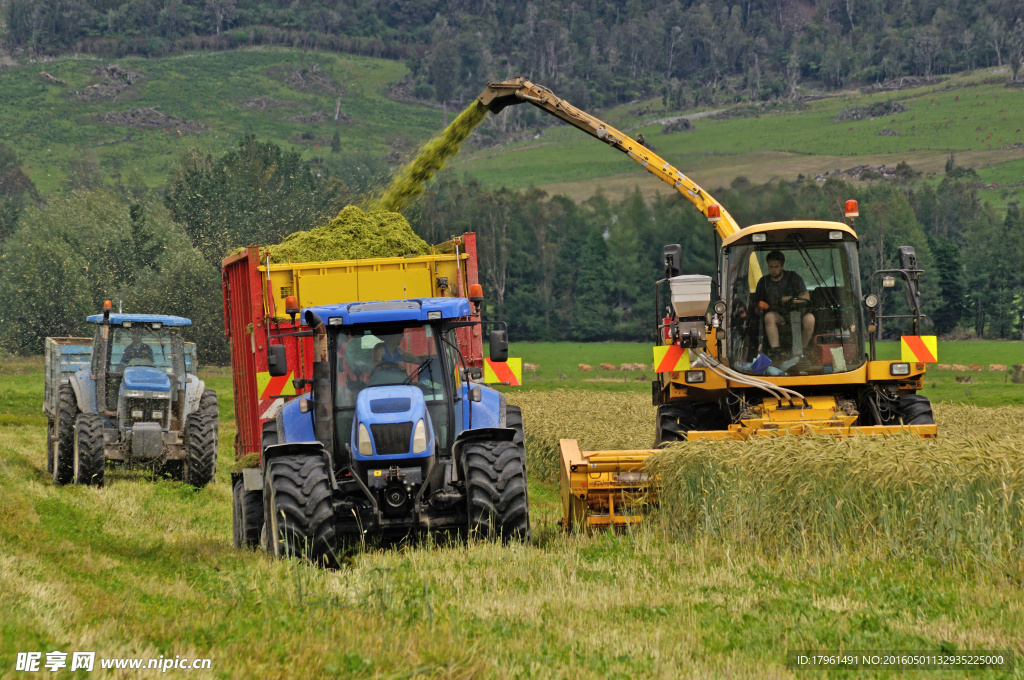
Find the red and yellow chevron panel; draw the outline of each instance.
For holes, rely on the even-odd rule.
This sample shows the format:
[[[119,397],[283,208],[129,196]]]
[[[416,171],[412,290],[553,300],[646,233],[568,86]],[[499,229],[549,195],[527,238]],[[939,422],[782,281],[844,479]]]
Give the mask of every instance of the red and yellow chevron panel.
[[[506,362],[494,362],[487,358],[484,359],[484,379],[485,383],[503,383],[512,386],[522,386],[522,359],[509,357]]]
[[[937,362],[937,336],[901,336],[901,360],[904,362],[910,362],[933,363]]]
[[[654,361],[655,371],[659,373],[688,370],[690,367],[689,351],[677,345],[653,346]]]

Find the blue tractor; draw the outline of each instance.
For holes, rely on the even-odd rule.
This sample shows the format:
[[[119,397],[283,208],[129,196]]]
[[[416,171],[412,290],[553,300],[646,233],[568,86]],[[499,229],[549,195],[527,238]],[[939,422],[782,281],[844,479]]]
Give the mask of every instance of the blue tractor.
[[[469,319],[471,302],[464,298],[422,298],[395,301],[347,303],[307,308],[301,317],[313,334],[314,359],[311,380],[298,380],[300,388],[311,385],[312,391],[290,401],[263,426],[262,467],[242,471],[235,488],[235,543],[251,546],[262,540],[264,548],[275,555],[294,555],[329,564],[335,562],[339,541],[369,534],[401,536],[424,531],[449,531],[499,539],[528,541],[530,532],[522,417],[518,408],[506,405],[503,393],[472,382],[456,339],[456,328],[480,323]],[[286,356],[283,345],[271,345],[268,360],[271,375],[287,375]],[[490,332],[491,360],[507,359],[507,339],[502,329]]]
[[[111,313],[108,300],[103,313],[86,318],[97,326],[90,353],[87,345],[77,347],[83,340],[71,338],[48,338],[46,401],[43,408],[51,417],[48,464],[55,483],[103,486],[107,462],[130,466],[145,465],[201,488],[213,479],[216,469],[218,422],[216,394],[194,375],[195,345],[183,341],[178,329],[191,324],[190,320],[177,316]]]

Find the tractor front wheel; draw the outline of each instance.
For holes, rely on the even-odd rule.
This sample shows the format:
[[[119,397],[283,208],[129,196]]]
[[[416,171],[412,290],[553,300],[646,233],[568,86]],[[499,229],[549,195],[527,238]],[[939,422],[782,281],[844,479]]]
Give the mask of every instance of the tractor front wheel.
[[[900,421],[905,425],[929,425],[934,424],[934,419],[931,405],[929,399],[923,395],[913,394],[908,394],[899,396],[897,403],[897,413]]]
[[[337,548],[330,479],[327,462],[320,456],[285,455],[273,458],[265,462],[263,502],[267,550],[276,557],[302,557],[319,564],[337,566]]]
[[[55,426],[56,441],[52,451],[53,463],[51,470],[53,477],[54,484],[61,485],[72,483],[74,476],[75,423],[78,415],[78,409],[74,391],[70,383],[60,385],[58,393],[58,411]]]
[[[687,440],[689,431],[694,430],[726,430],[728,425],[718,404],[709,402],[679,402],[658,405],[655,439],[655,448],[668,444]]]
[[[464,448],[469,526],[469,535],[481,538],[496,538],[506,542],[510,540],[530,541],[529,509],[526,476],[525,449],[514,441],[476,441],[467,443]]]
[[[185,433],[186,457],[184,464],[183,481],[198,488],[202,488],[213,480],[216,470],[218,434],[218,422],[216,394],[208,389],[202,396],[199,408],[185,419]]]
[[[73,463],[73,475],[74,483],[78,485],[89,485],[103,487],[105,479],[105,454],[103,434],[103,420],[99,414],[87,413],[81,413],[76,418]]]

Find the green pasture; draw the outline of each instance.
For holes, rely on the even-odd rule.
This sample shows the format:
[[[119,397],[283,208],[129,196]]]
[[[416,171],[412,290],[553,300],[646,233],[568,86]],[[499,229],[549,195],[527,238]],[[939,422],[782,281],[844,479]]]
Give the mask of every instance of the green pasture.
[[[522,358],[522,362],[537,365],[537,370],[523,369],[523,387],[510,389],[555,389],[569,387],[576,389],[650,392],[650,381],[654,378],[652,345],[643,343],[576,343],[514,342],[510,345],[510,356]],[[940,370],[933,365],[928,366],[923,393],[934,402],[953,402],[987,406],[1006,404],[1024,404],[1024,385],[1010,383],[1008,371],[990,370],[992,364],[1008,366],[1024,363],[1024,343],[1012,341],[961,341],[957,342],[939,342],[939,363],[982,366],[983,370],[973,371]],[[900,343],[890,341],[877,343],[877,358],[893,360],[900,358]],[[599,368],[601,363],[614,364],[618,367],[623,363],[645,363],[649,369],[641,371],[625,371]],[[593,371],[579,371],[579,363],[593,366]]]
[[[651,124],[651,120],[687,114],[683,112],[660,111],[660,99],[596,113],[631,134],[643,133],[653,150],[701,183],[701,169],[710,163],[717,168],[743,164],[747,155],[762,152],[779,152],[806,156],[810,168],[818,156],[837,157],[835,166],[843,170],[876,157],[873,164],[886,163],[892,168],[903,157],[913,165],[923,157],[961,153],[960,165],[986,166],[986,181],[1019,177],[1020,149],[1001,151],[1001,147],[1024,141],[1019,112],[1024,109],[1024,89],[1005,87],[1006,76],[982,72],[967,76],[956,76],[928,87],[870,94],[846,92],[775,112],[742,106],[722,106],[741,114],[734,117],[703,117],[693,120],[694,130],[662,135],[660,124]],[[577,183],[636,171],[638,184],[646,181],[634,162],[622,154],[612,152],[566,124],[545,130],[541,137],[462,155],[454,167],[490,187],[525,187],[564,183],[569,176]],[[894,100],[907,107],[908,111],[873,119],[836,121],[839,111]],[[627,111],[645,105],[655,111],[637,118]],[[897,136],[879,136],[883,127],[897,132]],[[1011,161],[1019,163],[1002,171],[1001,164]],[[1019,186],[1011,191],[1015,196],[1021,193]]]
[[[383,156],[396,149],[409,151],[443,127],[442,112],[425,106],[395,102],[385,97],[388,87],[406,73],[404,64],[388,60],[284,48],[256,48],[216,52],[198,52],[160,58],[128,57],[112,61],[84,55],[57,59],[44,64],[28,64],[0,72],[0,122],[0,141],[14,148],[40,191],[50,192],[67,182],[67,161],[85,156],[95,157],[104,172],[127,180],[133,176],[152,186],[162,184],[181,151],[194,146],[216,155],[233,148],[244,133],[300,150],[306,157],[329,155],[331,137],[338,131],[344,153]],[[98,122],[99,114],[156,106],[161,113],[205,124],[206,130],[191,135],[175,129],[140,129]],[[111,62],[142,77],[114,100],[89,100],[76,94],[100,79],[92,71]],[[317,85],[286,84],[287,72],[315,68],[341,93],[344,121],[333,122],[337,94]],[[324,114],[324,123],[301,123],[288,118]],[[271,100],[266,108],[246,108],[251,98]],[[39,76],[41,69],[68,84],[55,85]]]
[[[12,675],[17,652],[92,650],[100,657],[211,657],[212,671],[132,672],[131,677],[402,678],[757,678],[805,677],[785,668],[786,649],[1021,650],[1020,565],[983,562],[949,562],[895,552],[882,540],[830,548],[773,548],[682,537],[655,519],[624,534],[567,535],[556,525],[561,513],[557,484],[530,478],[533,544],[453,543],[434,537],[391,545],[350,545],[342,569],[329,571],[231,548],[231,499],[229,479],[234,432],[229,373],[223,369],[205,370],[202,377],[220,393],[220,451],[216,483],[199,490],[140,471],[108,471],[106,488],[54,487],[46,473],[41,360],[4,360],[0,367],[0,504],[0,676]],[[524,404],[527,425],[552,417],[585,429],[606,421],[616,428],[648,429],[584,403],[595,391],[552,393],[543,411],[536,400]],[[634,357],[637,346],[564,347],[565,356],[621,361]],[[522,355],[545,363],[558,356],[558,348],[520,343]],[[961,677],[961,671],[877,674],[877,677]],[[129,677],[66,671],[67,677]],[[985,677],[1024,677],[1019,669],[1013,673],[986,673]]]

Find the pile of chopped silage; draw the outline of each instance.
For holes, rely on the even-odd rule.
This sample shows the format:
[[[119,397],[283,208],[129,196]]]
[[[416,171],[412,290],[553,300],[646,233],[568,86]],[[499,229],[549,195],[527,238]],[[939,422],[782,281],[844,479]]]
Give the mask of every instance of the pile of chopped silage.
[[[306,231],[300,231],[287,236],[280,244],[268,246],[272,261],[297,263],[353,259],[423,255],[431,252],[430,246],[415,234],[408,222],[401,214],[384,210],[365,211],[356,206],[348,205],[328,224]]]

